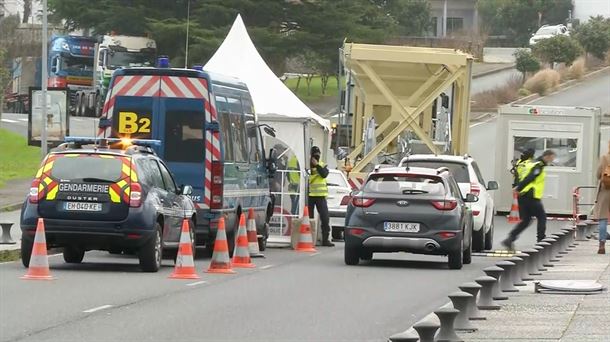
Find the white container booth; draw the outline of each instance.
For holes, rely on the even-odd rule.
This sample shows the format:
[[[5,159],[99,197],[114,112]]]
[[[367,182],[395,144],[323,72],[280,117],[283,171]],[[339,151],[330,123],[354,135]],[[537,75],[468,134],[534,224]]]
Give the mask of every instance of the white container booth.
[[[544,150],[551,149],[556,152],[557,157],[553,165],[548,166],[543,201],[547,214],[571,215],[573,208],[572,192],[575,187],[593,185],[597,182],[594,173],[597,167],[600,145],[600,122],[601,108],[523,105],[507,105],[499,108],[498,114],[495,175],[500,187],[495,199],[498,212],[509,212],[513,201],[512,186],[513,177],[510,172],[513,162],[518,159],[523,151],[530,148],[534,149],[536,158],[540,156]]]

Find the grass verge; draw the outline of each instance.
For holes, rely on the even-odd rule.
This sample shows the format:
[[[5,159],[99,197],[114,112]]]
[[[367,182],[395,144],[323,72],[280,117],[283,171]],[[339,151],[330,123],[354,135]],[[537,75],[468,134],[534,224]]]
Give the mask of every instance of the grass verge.
[[[289,78],[283,83],[304,102],[313,102],[321,100],[328,97],[336,97],[338,94],[337,79],[332,75],[328,81],[326,93],[322,95],[322,80],[320,76],[316,76],[312,78],[310,85],[309,94],[308,91],[307,82],[305,77],[301,77],[300,84],[297,78]],[[297,87],[297,83],[299,83],[298,90]]]
[[[21,250],[18,249],[14,250],[4,250],[0,251],[0,263],[4,262],[8,262],[18,260],[20,259],[20,251]]]
[[[40,147],[27,146],[27,139],[17,134],[0,127],[0,188],[4,187],[7,181],[14,179],[26,178],[34,176],[40,163]]]

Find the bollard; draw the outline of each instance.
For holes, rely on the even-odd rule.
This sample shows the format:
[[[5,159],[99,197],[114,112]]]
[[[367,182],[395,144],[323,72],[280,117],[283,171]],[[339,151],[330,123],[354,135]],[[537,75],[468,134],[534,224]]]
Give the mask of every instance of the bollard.
[[[558,253],[558,238],[554,236],[546,237],[543,241],[549,242],[551,244],[550,249],[550,255],[549,262],[553,263],[561,261],[555,257]]]
[[[514,286],[527,286],[525,285],[527,284],[522,281],[521,276],[522,268],[524,268],[524,259],[520,257],[514,256],[506,260],[514,263],[516,265],[512,268],[511,273],[511,280]]]
[[[523,282],[527,280],[533,280],[529,273],[529,265],[531,261],[532,263],[532,258],[530,258],[530,255],[524,251],[520,251],[522,252],[520,253],[515,254],[515,256],[520,258],[523,259],[523,263],[519,269],[520,269],[519,278],[521,278],[521,282]],[[525,285],[520,285],[523,286]]]
[[[481,310],[498,310],[501,308],[493,299],[493,286],[497,283],[497,279],[493,277],[489,276],[482,276],[475,279],[475,282],[482,286],[481,290],[479,292],[479,296],[477,304],[477,308]]]
[[[492,287],[492,298],[495,300],[506,300],[509,298],[504,294],[502,292],[500,286],[500,280],[501,276],[505,271],[501,268],[496,266],[492,266],[484,269],[483,270],[486,275],[492,277],[497,280]]]
[[[569,247],[571,250],[577,246],[578,246],[578,242],[576,242],[577,228],[576,226],[571,226],[570,228],[571,232],[569,236]]]
[[[448,296],[452,302],[455,309],[459,310],[459,312],[455,319],[454,324],[454,328],[458,331],[473,332],[477,330],[472,324],[469,319],[468,314],[468,310],[469,300],[473,296],[465,292],[459,291],[453,293]]]
[[[434,336],[435,338],[436,331],[441,327],[438,323],[430,321],[423,321],[416,323],[413,327],[417,332],[419,336],[420,342],[435,342]]]
[[[562,240],[562,251],[559,252],[562,254],[568,254],[568,252],[572,250],[571,249],[570,244],[571,244],[570,239],[571,235],[573,235],[573,230],[568,228],[561,229],[563,233],[564,231],[564,236]]]
[[[546,238],[542,240],[541,245],[542,243],[546,243],[549,245],[545,245],[545,261],[543,264],[544,267],[554,267],[554,264],[552,263],[553,257],[553,249],[554,239],[548,238]]]
[[[554,265],[549,264],[550,254],[550,243],[542,241],[542,242],[537,243],[538,246],[542,246],[544,248],[541,252],[542,258],[540,258],[541,263],[541,267],[545,269],[546,271],[546,267],[551,267]]]
[[[527,249],[522,251],[521,252],[514,255],[521,258],[525,260],[524,261],[523,265],[521,268],[521,275],[520,273],[521,280],[526,281],[530,281],[534,279],[529,275],[530,268],[531,270],[531,265],[534,259],[534,255],[533,254],[537,253],[531,251],[537,251],[533,249]]]
[[[566,233],[563,231],[561,231],[551,235],[557,239],[557,244],[555,250],[555,258],[559,259],[564,257],[563,256],[563,247]]]
[[[587,224],[587,233],[586,235],[588,239],[590,239],[594,237],[594,235],[596,227],[598,227],[598,223],[592,220],[588,220],[584,222]]]
[[[515,263],[506,260],[496,263],[496,266],[503,268],[504,272],[500,278],[500,287],[503,292],[516,292],[520,291],[513,285],[512,275],[512,271],[515,266]]]
[[[409,331],[399,333],[391,336],[389,339],[390,342],[418,342],[420,338],[413,333]]]
[[[2,234],[0,238],[0,244],[16,244],[16,242],[11,238],[10,231],[14,223],[10,222],[2,222],[0,225],[2,230]]]
[[[440,325],[440,329],[436,337],[436,342],[453,342],[464,341],[457,334],[454,329],[454,322],[456,318],[460,311],[454,308],[445,307],[439,309],[433,312],[439,317]]]
[[[544,260],[544,246],[536,244],[533,248],[538,250],[539,251],[537,260],[536,267],[540,276],[541,273],[540,272],[548,270],[543,266]]]
[[[527,271],[529,277],[530,278],[526,280],[534,280],[532,279],[534,278],[530,276],[538,275],[542,275],[541,274],[538,270],[538,260],[540,252],[540,250],[535,248],[530,248],[532,249],[528,249],[524,250],[524,252],[530,255],[528,264],[526,265],[528,266]]]
[[[586,223],[582,222],[578,222],[576,226],[576,241],[586,241],[586,231],[587,227]]]
[[[470,299],[468,307],[468,316],[470,320],[486,320],[486,318],[478,308],[477,305],[477,295],[480,290],[482,286],[476,283],[472,282],[468,282],[463,284],[458,287],[461,291],[471,294],[473,297]]]

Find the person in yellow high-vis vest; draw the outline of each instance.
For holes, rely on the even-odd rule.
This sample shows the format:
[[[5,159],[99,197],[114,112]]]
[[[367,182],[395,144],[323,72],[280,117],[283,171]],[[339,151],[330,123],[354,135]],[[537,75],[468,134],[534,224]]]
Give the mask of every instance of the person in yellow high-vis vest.
[[[514,179],[513,184],[513,188],[517,186],[520,181],[527,175],[525,171],[529,163],[534,162],[533,158],[535,151],[532,149],[526,149],[521,155],[519,160],[514,164],[514,168],[510,171],[513,173]]]
[[[530,162],[524,167],[525,175],[519,182],[515,188],[519,195],[520,215],[521,222],[516,225],[511,231],[506,239],[502,241],[502,245],[510,250],[514,250],[514,242],[518,237],[531,223],[532,217],[536,217],[537,221],[537,241],[539,242],[545,238],[546,226],[546,214],[542,203],[546,174],[545,167],[552,163],[556,157],[556,153],[551,150],[547,150],[534,162]]]
[[[310,219],[314,217],[314,208],[317,208],[320,217],[322,236],[322,245],[324,246],[333,247],[334,245],[329,238],[330,230],[329,219],[330,221],[327,202],[328,190],[326,179],[329,173],[329,171],[325,163],[320,161],[321,155],[321,151],[317,146],[313,146],[311,150],[309,187],[308,194],[308,206]]]

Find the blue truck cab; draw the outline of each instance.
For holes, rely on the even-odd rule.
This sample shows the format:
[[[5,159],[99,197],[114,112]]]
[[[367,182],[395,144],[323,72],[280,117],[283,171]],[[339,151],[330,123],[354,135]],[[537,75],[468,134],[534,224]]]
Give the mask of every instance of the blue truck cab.
[[[240,215],[253,209],[261,249],[265,248],[269,230],[268,224],[273,211],[273,200],[269,188],[269,182],[274,166],[272,159],[265,156],[261,128],[255,115],[251,97],[246,85],[236,79],[199,70],[164,68],[131,68],[116,70],[113,74],[100,120],[100,136],[124,138],[153,139],[161,141],[160,146],[154,147],[157,153],[166,163],[179,184],[188,184],[193,186],[191,197],[197,209],[196,238],[198,245],[208,245],[210,252],[215,238],[219,218],[224,216],[231,253]],[[265,132],[273,134],[270,128],[266,127]]]

